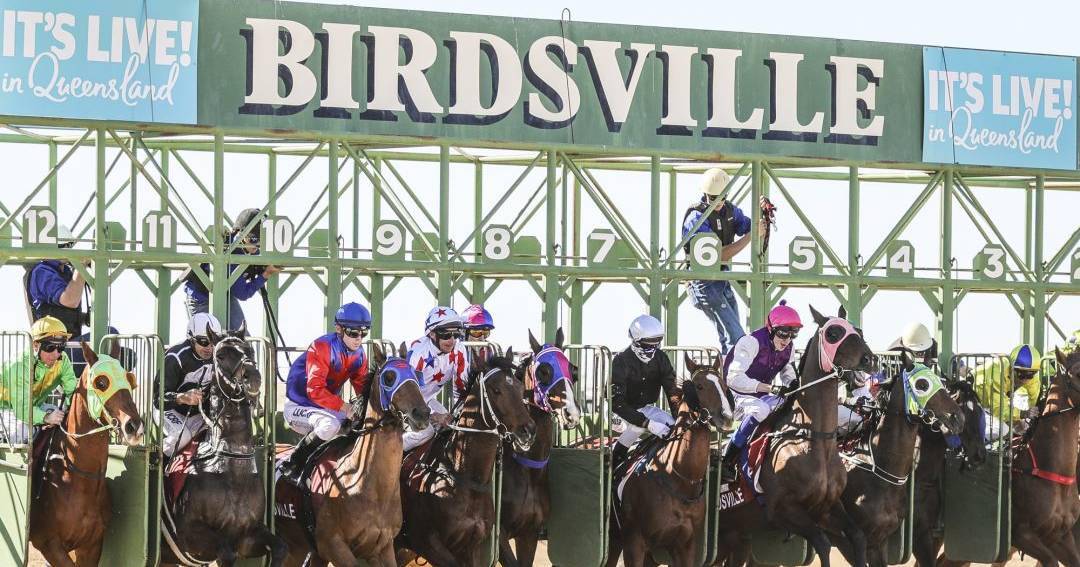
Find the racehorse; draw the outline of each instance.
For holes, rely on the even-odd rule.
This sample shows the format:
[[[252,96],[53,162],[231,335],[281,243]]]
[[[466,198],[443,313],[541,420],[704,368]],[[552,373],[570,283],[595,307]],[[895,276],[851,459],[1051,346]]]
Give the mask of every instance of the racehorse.
[[[239,330],[218,335],[208,328],[207,336],[214,345],[212,374],[203,386],[203,400],[199,407],[208,431],[192,459],[190,475],[171,505],[164,503],[162,564],[198,564],[213,561],[224,567],[232,566],[238,558],[260,556],[270,552],[272,567],[280,566],[287,552],[286,542],[271,533],[265,524],[265,485],[258,471],[252,418],[254,412],[261,412],[259,401],[262,376],[253,363],[253,348],[245,341],[246,329],[243,323]]]
[[[1071,530],[1080,516],[1080,503],[1076,489],[1077,452],[1080,416],[1080,351],[1074,351],[1067,356],[1059,350],[1055,352],[1059,370],[1051,377],[1049,391],[1039,416],[1034,420],[1014,454],[1012,477],[1012,545],[1047,567],[1062,562],[1070,566],[1080,566],[1080,556]]]
[[[607,559],[607,567],[616,567],[621,551],[625,567],[640,567],[646,564],[656,565],[655,552],[663,550],[670,554],[672,567],[690,567],[696,564],[696,555],[701,543],[698,539],[706,518],[705,479],[710,459],[710,446],[713,439],[710,423],[719,429],[729,428],[733,419],[734,400],[722,376],[722,358],[718,356],[712,365],[698,365],[687,354],[684,361],[691,378],[682,383],[682,401],[677,409],[675,422],[654,457],[626,479],[611,527],[612,534]]]
[[[728,557],[729,563],[742,563],[729,555],[745,548],[744,533],[770,525],[803,537],[815,550],[823,567],[828,567],[831,544],[822,527],[830,516],[851,543],[854,557],[852,563],[860,567],[865,565],[865,537],[844,510],[840,498],[845,488],[847,474],[837,448],[838,400],[838,381],[856,371],[871,373],[876,372],[877,360],[863,338],[861,331],[849,324],[842,306],[837,317],[825,317],[811,307],[813,318],[818,327],[800,360],[799,387],[787,393],[785,403],[769,421],[773,426],[770,443],[760,473],[760,482],[765,498],[764,509],[752,498],[717,515],[721,536],[720,557]]]
[[[563,333],[561,328],[557,330],[554,344],[542,345],[529,333],[532,354],[518,366],[517,377],[525,383],[525,402],[537,429],[537,435],[529,450],[523,453],[516,452],[508,443],[504,443],[503,454],[511,457],[503,460],[500,520],[500,562],[506,567],[532,567],[540,532],[548,517],[550,511],[547,465],[553,444],[554,429],[553,416],[557,415],[564,429],[574,429],[581,417],[575,400],[573,390],[576,368],[568,360],[563,352]],[[511,538],[515,543],[515,550],[510,547]]]
[[[959,405],[950,397],[939,376],[926,366],[915,364],[909,352],[901,353],[901,373],[880,384],[873,410],[852,453],[842,454],[850,466],[841,500],[846,512],[866,536],[867,563],[873,567],[888,566],[887,553],[888,538],[900,527],[907,514],[909,489],[908,484],[915,460],[915,446],[920,424],[936,427],[946,435],[962,432],[966,420]],[[852,561],[852,549],[843,541],[838,546],[848,559]]]
[[[135,376],[125,370],[114,356],[97,355],[85,342],[80,346],[86,363],[63,425],[44,430],[38,435],[49,435],[45,462],[40,464],[44,482],[36,483],[29,514],[29,535],[32,543],[50,564],[56,567],[97,567],[101,556],[105,533],[112,514],[112,505],[105,478],[110,434],[116,429],[125,445],[136,446],[142,442],[144,426],[130,392],[137,385]],[[120,354],[118,344],[113,350],[113,355]],[[73,563],[68,553],[73,551],[76,559]]]
[[[946,451],[948,447],[959,448],[965,469],[981,466],[985,462],[987,453],[984,441],[984,425],[985,415],[970,382],[962,380],[953,382],[947,386],[950,395],[959,406],[965,419],[962,432],[958,435],[944,435],[940,428],[923,423],[919,429],[919,461],[915,471],[916,486],[913,525],[913,554],[919,567],[932,567],[936,564],[938,553],[943,543],[941,538],[935,534],[942,508],[943,498],[942,494],[946,462]]]
[[[372,350],[373,371],[368,381],[367,413],[340,452],[329,449],[319,461],[327,473],[328,491],[311,499],[311,515],[317,528],[310,536],[302,520],[278,515],[276,526],[289,545],[288,565],[302,565],[308,554],[314,554],[307,566],[326,566],[328,561],[338,565],[357,565],[360,558],[373,567],[392,567],[396,565],[393,541],[403,522],[399,480],[402,458],[402,434],[406,424],[413,430],[426,429],[431,412],[423,398],[415,372],[403,357],[388,358],[376,342]],[[278,495],[283,493],[282,484],[290,481],[280,479]],[[353,404],[362,403],[363,398],[356,397]]]
[[[503,356],[478,361],[479,374],[472,379],[462,402],[459,417],[436,436],[425,457],[411,470],[404,470],[403,498],[405,509],[405,529],[397,545],[420,554],[436,567],[470,567],[478,564],[480,549],[493,528],[495,511],[492,499],[492,480],[495,462],[501,451],[503,440],[512,441],[515,450],[523,453],[528,451],[536,436],[536,427],[523,403],[524,387],[514,376],[516,370],[512,361],[512,351]]]

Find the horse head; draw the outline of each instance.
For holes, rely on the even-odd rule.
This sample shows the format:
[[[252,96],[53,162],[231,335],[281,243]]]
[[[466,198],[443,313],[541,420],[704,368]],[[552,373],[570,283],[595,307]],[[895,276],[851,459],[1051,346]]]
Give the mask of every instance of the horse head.
[[[254,363],[254,349],[246,340],[246,322],[237,331],[227,331],[222,335],[216,334],[208,326],[206,330],[207,336],[215,346],[212,355],[213,364],[212,369],[213,375],[205,388],[207,392],[203,404],[209,407],[207,414],[211,421],[210,428],[219,427],[224,438],[234,437],[242,452],[251,441],[252,428],[251,414],[262,415],[261,392],[262,377]]]
[[[826,317],[810,306],[813,319],[819,328],[811,344],[816,344],[819,364],[823,372],[830,372],[834,370],[867,372],[872,373],[878,370],[878,360],[865,341],[861,329],[853,326],[846,318],[846,310],[841,306],[837,317]]]
[[[1080,406],[1080,348],[1075,349],[1067,355],[1059,349],[1055,348],[1055,354],[1058,371],[1052,380],[1063,387],[1067,394],[1070,404],[1074,407]]]
[[[726,429],[730,427],[734,418],[734,399],[722,375],[722,357],[716,357],[712,364],[701,365],[694,361],[687,352],[684,356],[685,365],[691,377],[682,384],[683,398],[691,408],[699,413],[705,412],[717,429]]]
[[[950,396],[957,404],[964,418],[964,426],[960,432],[945,435],[946,444],[955,449],[959,449],[964,457],[966,467],[971,468],[978,467],[986,461],[987,451],[984,439],[984,432],[986,415],[979,401],[971,382],[962,380],[950,383],[947,387]]]
[[[576,403],[573,386],[577,377],[577,367],[571,363],[564,353],[564,336],[561,326],[556,332],[555,343],[541,345],[529,330],[530,345],[533,352],[528,367],[523,369],[527,384],[533,395],[533,403],[547,411],[556,413],[560,419],[564,428],[569,430],[576,427],[581,417],[581,413]]]
[[[940,376],[932,369],[920,363],[915,362],[910,352],[904,350],[901,355],[902,372],[896,385],[902,387],[902,395],[890,400],[891,404],[902,403],[903,407],[898,410],[933,427],[940,427],[944,435],[956,434],[963,431],[966,419],[959,405],[948,393]]]
[[[118,343],[113,343],[112,355],[99,355],[84,341],[81,347],[87,365],[81,378],[81,386],[86,392],[87,409],[91,418],[103,424],[112,423],[119,426],[120,436],[125,445],[134,446],[141,444],[144,432],[144,425],[132,396],[132,390],[138,385],[134,374],[124,369],[117,358],[121,349]]]
[[[372,343],[372,360],[374,369],[371,379],[373,380],[370,387],[378,392],[377,407],[381,412],[393,412],[407,428],[413,431],[419,431],[428,427],[431,411],[424,399],[420,389],[420,379],[404,357],[404,353],[400,356],[387,357],[378,343]]]
[[[486,360],[479,360],[477,366],[478,374],[475,382],[470,390],[470,396],[475,395],[479,402],[479,420],[481,424],[511,441],[520,452],[527,451],[534,441],[536,434],[536,425],[522,401],[524,397],[524,383],[515,378],[515,366],[512,359],[512,349],[506,355],[492,357]]]

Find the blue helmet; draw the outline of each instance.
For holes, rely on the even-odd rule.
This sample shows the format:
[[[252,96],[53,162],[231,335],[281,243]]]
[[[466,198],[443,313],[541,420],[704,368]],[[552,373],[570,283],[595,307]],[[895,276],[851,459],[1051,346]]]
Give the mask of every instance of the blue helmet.
[[[350,302],[341,306],[336,313],[335,318],[335,323],[343,327],[356,328],[370,328],[372,320],[370,312],[367,308],[360,304],[355,302]]]

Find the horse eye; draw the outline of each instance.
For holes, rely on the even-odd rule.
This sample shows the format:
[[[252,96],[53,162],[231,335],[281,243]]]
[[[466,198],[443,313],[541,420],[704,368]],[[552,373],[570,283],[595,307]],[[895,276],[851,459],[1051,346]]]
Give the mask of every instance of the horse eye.
[[[825,338],[828,343],[835,343],[842,339],[846,331],[842,327],[838,325],[833,326],[828,328],[825,333]]]
[[[930,390],[930,383],[928,379],[920,378],[915,381],[914,386],[915,390],[920,393],[924,393]]]
[[[94,379],[94,387],[98,390],[104,392],[109,388],[110,382],[109,377],[101,375]]]
[[[699,391],[703,391],[704,390],[704,386],[700,384],[696,384],[697,388]]]
[[[382,373],[382,382],[384,386],[388,387],[393,386],[396,381],[397,377],[395,372],[389,370]]]

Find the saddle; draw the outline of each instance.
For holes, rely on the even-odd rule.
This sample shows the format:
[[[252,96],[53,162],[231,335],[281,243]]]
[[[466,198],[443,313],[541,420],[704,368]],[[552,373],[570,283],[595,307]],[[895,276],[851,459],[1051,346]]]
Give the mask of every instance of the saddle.
[[[624,461],[616,465],[613,471],[613,478],[618,481],[613,484],[615,491],[613,499],[617,506],[621,499],[623,490],[630,477],[645,471],[648,465],[656,456],[663,445],[663,439],[653,436],[637,442],[630,450]]]
[[[164,479],[166,504],[171,510],[182,492],[188,478],[193,474],[196,457],[204,435],[200,434],[189,443],[180,453],[176,454],[164,464]]]
[[[774,424],[768,420],[759,425],[753,437],[739,456],[738,477],[736,483],[740,484],[744,495],[753,495],[757,500],[759,504],[764,505],[764,491],[760,485],[760,472],[772,440],[771,432]]]

